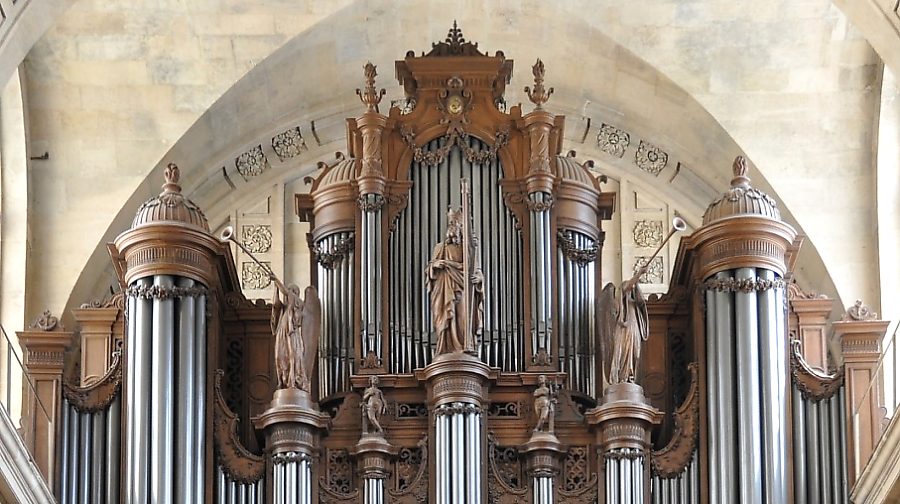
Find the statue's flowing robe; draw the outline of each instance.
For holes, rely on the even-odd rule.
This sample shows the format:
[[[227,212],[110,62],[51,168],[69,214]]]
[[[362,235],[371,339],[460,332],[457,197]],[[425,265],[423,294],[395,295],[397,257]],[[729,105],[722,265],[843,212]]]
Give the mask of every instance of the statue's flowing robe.
[[[309,388],[304,382],[304,376],[302,359],[304,354],[304,346],[300,333],[302,310],[302,303],[299,296],[289,292],[283,305],[280,302],[276,304],[276,311],[280,304],[282,309],[278,315],[275,330],[276,371],[282,387]]]
[[[466,279],[462,259],[462,247],[458,244],[442,242],[435,246],[432,257],[426,268],[426,285],[430,292],[431,306],[437,342],[436,354],[450,353],[474,349],[473,335],[466,331],[458,313],[458,306],[463,295]]]
[[[640,360],[642,343],[649,337],[649,323],[646,305],[638,283],[636,281],[630,289],[623,286],[622,291],[618,296],[617,319],[614,342],[614,352],[610,372],[610,383],[635,382],[638,367]]]

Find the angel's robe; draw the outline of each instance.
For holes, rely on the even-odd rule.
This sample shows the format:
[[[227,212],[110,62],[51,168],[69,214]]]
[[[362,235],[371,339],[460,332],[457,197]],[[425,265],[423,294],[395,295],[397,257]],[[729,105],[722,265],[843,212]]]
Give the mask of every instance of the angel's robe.
[[[610,383],[634,382],[641,357],[641,345],[649,337],[649,323],[646,305],[636,278],[625,282],[617,298],[617,314],[615,330],[613,341],[613,354],[609,376]]]

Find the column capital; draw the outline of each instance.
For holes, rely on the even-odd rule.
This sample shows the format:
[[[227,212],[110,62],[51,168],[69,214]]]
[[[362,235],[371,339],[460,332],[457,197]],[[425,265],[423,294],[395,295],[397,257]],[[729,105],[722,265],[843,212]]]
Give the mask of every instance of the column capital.
[[[586,412],[585,416],[589,424],[598,426],[597,441],[604,452],[620,449],[638,449],[644,452],[650,448],[650,433],[653,426],[659,424],[664,416],[662,412],[649,405],[641,387],[632,383],[617,383],[608,387],[600,405]]]
[[[275,390],[270,408],[252,419],[255,427],[266,432],[266,450],[273,454],[285,452],[301,452],[311,455],[317,452],[319,448],[319,437],[321,432],[327,429],[330,423],[330,417],[326,414],[319,411],[307,392],[293,388]]]
[[[481,362],[477,357],[461,352],[440,354],[431,364],[422,369],[415,372],[418,380],[427,382],[429,404],[434,407],[457,402],[476,405],[480,407],[486,401],[490,381],[496,381],[500,371]]]

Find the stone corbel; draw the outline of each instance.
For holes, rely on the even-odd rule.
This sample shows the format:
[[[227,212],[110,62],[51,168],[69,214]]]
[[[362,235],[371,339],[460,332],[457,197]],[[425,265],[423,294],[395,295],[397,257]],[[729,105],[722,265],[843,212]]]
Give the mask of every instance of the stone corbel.
[[[249,484],[258,481],[265,475],[265,459],[261,456],[252,453],[244,447],[237,436],[237,424],[240,418],[227,407],[221,391],[221,379],[224,373],[222,370],[217,370],[215,382],[214,425],[213,437],[217,462],[230,479],[237,482]]]
[[[697,363],[691,363],[688,367],[692,377],[690,390],[682,405],[675,412],[675,428],[671,440],[663,449],[651,451],[651,465],[653,472],[663,478],[672,478],[682,473],[691,462],[697,445],[700,425],[699,411],[700,399]]]

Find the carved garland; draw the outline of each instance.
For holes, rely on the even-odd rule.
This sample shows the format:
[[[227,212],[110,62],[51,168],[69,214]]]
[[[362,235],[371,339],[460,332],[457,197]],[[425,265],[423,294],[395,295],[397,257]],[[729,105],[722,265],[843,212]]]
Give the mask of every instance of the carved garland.
[[[324,250],[320,245],[316,245],[313,250],[314,255],[317,263],[326,269],[333,269],[353,250],[354,242],[354,236],[351,232],[348,237],[340,241],[329,251]]]
[[[174,286],[168,287],[157,285],[131,285],[126,290],[126,294],[130,297],[135,297],[141,299],[157,299],[162,300],[189,297],[195,297],[207,294],[208,290],[205,286],[183,287]]]
[[[728,278],[724,279],[712,278],[703,283],[707,290],[714,290],[720,292],[739,292],[748,293],[756,291],[764,291],[774,289],[785,288],[786,282],[780,278],[771,280],[760,278],[742,279]]]
[[[588,248],[582,249],[578,248],[565,232],[559,231],[557,235],[559,246],[565,258],[575,263],[580,266],[584,266],[596,260],[598,249],[596,244]]]
[[[468,145],[469,133],[456,130],[451,130],[442,137],[445,141],[444,145],[433,151],[427,151],[422,147],[416,145],[414,132],[409,126],[403,125],[401,129],[401,137],[413,153],[413,159],[417,162],[423,162],[429,165],[437,165],[444,161],[454,146],[460,146],[467,161],[474,163],[483,163],[496,158],[499,151],[509,141],[509,128],[498,129],[495,135],[495,143],[485,150],[476,150]]]
[[[651,466],[654,473],[665,479],[676,477],[684,471],[691,462],[698,441],[699,431],[699,413],[700,397],[698,379],[698,366],[696,362],[688,365],[691,376],[691,386],[688,394],[684,402],[675,412],[675,428],[671,439],[665,447],[659,450],[654,450],[651,455]]]
[[[360,210],[364,212],[375,212],[381,210],[385,202],[384,196],[377,194],[361,194],[357,200],[357,204]]]
[[[435,409],[433,413],[435,417],[447,415],[463,414],[468,413],[481,413],[481,408],[476,405],[465,403],[454,403],[447,405],[443,405]]]
[[[793,381],[804,399],[816,402],[831,398],[839,389],[843,382],[845,369],[841,367],[832,374],[824,375],[810,368],[806,363],[802,356],[800,340],[791,340],[791,349],[790,364]]]
[[[243,446],[237,436],[237,423],[239,419],[228,407],[223,397],[221,387],[221,379],[224,374],[223,370],[217,368],[215,382],[214,427],[213,436],[216,458],[218,464],[231,480],[241,483],[250,484],[260,480],[265,474],[265,461],[263,457],[252,453]]]
[[[110,367],[100,380],[86,387],[80,387],[67,382],[63,382],[63,394],[65,398],[78,412],[91,413],[106,410],[117,395],[121,388],[121,366],[120,351],[112,353],[112,362]]]
[[[532,212],[539,213],[550,210],[554,206],[555,201],[552,195],[546,194],[542,201],[533,200],[529,198],[525,198],[524,201],[525,206]]]

